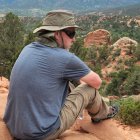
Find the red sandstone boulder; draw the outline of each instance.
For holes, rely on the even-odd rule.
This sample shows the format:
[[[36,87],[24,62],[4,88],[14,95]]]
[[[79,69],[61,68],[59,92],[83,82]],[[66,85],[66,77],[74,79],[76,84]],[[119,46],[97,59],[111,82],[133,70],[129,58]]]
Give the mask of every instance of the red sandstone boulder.
[[[123,37],[121,38],[115,42],[112,46],[113,46],[115,50],[116,46],[118,48],[129,48],[127,47],[134,45],[132,46],[137,46],[138,45],[137,41],[134,40],[128,37]]]
[[[89,32],[84,40],[84,45],[85,47],[89,47],[94,45],[98,46],[103,45],[109,45],[110,43],[110,36],[111,36],[109,32],[106,30],[102,29],[98,29],[98,30],[91,32]]]

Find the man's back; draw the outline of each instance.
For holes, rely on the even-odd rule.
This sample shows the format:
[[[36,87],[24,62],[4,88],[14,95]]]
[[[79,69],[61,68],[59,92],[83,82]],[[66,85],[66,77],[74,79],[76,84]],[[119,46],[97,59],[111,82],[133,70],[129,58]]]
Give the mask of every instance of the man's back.
[[[10,82],[9,98],[5,115],[4,119],[13,134],[18,138],[25,138],[29,139],[39,138],[43,135],[48,134],[56,129],[60,126],[59,113],[63,105],[63,103],[67,95],[68,80],[74,77],[73,72],[70,72],[70,67],[71,67],[75,67],[72,62],[72,66],[70,62],[74,55],[65,50],[61,48],[53,48],[44,46],[36,42],[25,47],[16,62],[12,70]],[[8,114],[9,110],[12,110],[11,114]]]
[[[50,130],[52,126],[50,125],[55,124],[54,127],[58,128],[60,124],[58,116],[60,109],[62,105],[62,101],[67,91],[66,92],[67,81],[61,79],[62,75],[60,70],[61,68],[57,66],[60,58],[57,58],[59,54],[59,48],[54,49],[44,46],[35,44],[37,45],[32,45],[28,46],[23,50],[15,64],[15,65],[12,71],[10,83],[10,86],[9,99],[10,97],[8,109],[12,109],[12,114],[6,114],[4,118],[13,132],[17,137],[25,137],[27,134],[27,138],[31,137],[36,136],[40,136]],[[25,134],[21,134],[23,131]],[[31,134],[35,132],[37,134]],[[63,64],[60,66],[63,67]],[[10,122],[15,121],[16,122]]]

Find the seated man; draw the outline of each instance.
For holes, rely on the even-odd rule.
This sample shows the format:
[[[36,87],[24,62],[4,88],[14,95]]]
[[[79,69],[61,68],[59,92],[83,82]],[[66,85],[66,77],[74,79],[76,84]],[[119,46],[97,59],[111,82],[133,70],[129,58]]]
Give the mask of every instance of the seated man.
[[[25,46],[14,65],[11,73],[10,80],[9,96],[8,97],[4,120],[11,133],[16,139],[27,140],[49,140],[57,138],[61,134],[72,126],[79,115],[82,111],[86,108],[91,116],[92,121],[95,122],[105,119],[113,117],[117,112],[116,107],[108,107],[102,99],[98,91],[101,85],[102,81],[98,74],[92,71],[85,63],[72,53],[69,52],[70,47],[75,40],[75,30],[79,28],[75,23],[73,14],[67,11],[62,10],[58,10],[49,12],[43,20],[42,26],[34,30],[34,32],[37,36],[37,41]],[[84,82],[84,84],[81,84],[75,88],[72,92],[68,93],[69,85],[70,80],[79,80]]]

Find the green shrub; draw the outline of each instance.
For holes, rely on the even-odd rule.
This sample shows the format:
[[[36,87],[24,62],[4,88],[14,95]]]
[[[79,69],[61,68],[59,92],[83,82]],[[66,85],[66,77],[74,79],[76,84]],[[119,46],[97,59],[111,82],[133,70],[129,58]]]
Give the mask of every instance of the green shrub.
[[[129,99],[124,99],[120,101],[119,102],[120,106],[120,110],[118,116],[118,117],[124,124],[131,125],[139,125],[140,123],[140,102],[137,102],[132,99],[133,98],[127,98]]]
[[[112,57],[115,58],[120,55],[121,49],[119,47],[114,53]]]
[[[133,67],[131,71],[132,71],[128,76],[124,84],[124,88],[126,94],[127,92],[127,95],[136,95],[140,93],[140,66],[135,66],[137,67]]]
[[[137,58],[130,58],[132,59],[125,60],[124,64],[127,66],[132,67],[134,64],[135,62],[136,64]]]
[[[140,61],[140,45],[138,45],[134,53],[134,54],[138,61]]]
[[[121,70],[121,71],[110,73],[109,77],[113,78],[112,79],[110,83],[106,86],[105,93],[107,95],[112,95],[121,96],[121,91],[122,85],[125,80],[127,77],[129,73],[129,72],[125,70]]]

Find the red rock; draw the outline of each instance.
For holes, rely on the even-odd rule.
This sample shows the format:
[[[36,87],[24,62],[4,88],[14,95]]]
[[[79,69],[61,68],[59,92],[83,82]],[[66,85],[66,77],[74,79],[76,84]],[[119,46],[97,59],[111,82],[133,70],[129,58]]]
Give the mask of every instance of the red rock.
[[[96,124],[94,124],[90,122],[87,123],[82,126],[83,130],[85,130],[87,132],[92,134],[98,138],[98,139],[103,140],[127,140],[125,136],[122,131],[120,131],[115,123],[110,119],[111,120],[106,120]]]
[[[124,48],[128,49],[128,46],[133,46],[131,45],[136,46],[138,45],[138,42],[128,37],[123,37],[121,38],[115,42],[112,46],[115,47],[114,49],[118,48],[117,49],[119,48],[126,49]]]
[[[59,139],[62,140],[126,140],[127,137],[127,140],[139,140],[140,136],[140,129],[139,127],[136,129],[132,129],[124,130],[121,125],[114,120],[108,120],[101,122],[103,123],[95,124],[91,123],[91,121],[90,117],[87,112],[88,111],[84,111],[83,114],[83,119],[77,119],[75,123],[70,129],[66,131],[61,135]],[[0,140],[12,140],[12,138],[2,118],[3,118],[4,113],[7,100],[7,97],[8,93],[6,94],[0,94]]]
[[[110,43],[110,34],[107,30],[101,29],[91,32],[88,33],[84,40],[84,45],[85,47],[89,47],[95,45],[99,46],[102,45],[109,45]]]

